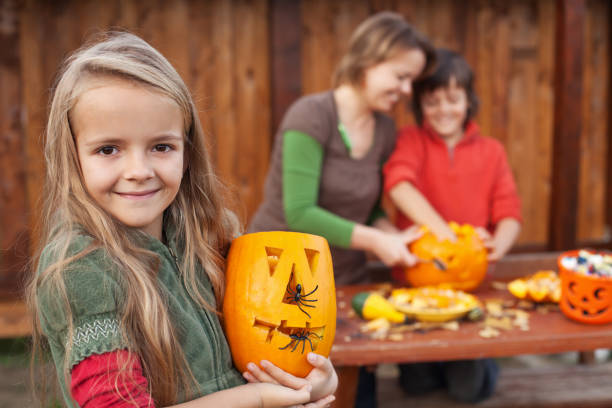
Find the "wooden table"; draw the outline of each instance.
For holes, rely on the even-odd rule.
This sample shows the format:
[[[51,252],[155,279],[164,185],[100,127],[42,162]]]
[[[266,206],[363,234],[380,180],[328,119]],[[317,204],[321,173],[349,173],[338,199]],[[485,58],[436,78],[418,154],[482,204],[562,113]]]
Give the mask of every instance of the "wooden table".
[[[337,287],[338,316],[335,342],[330,356],[339,374],[340,379],[336,407],[353,407],[357,375],[359,366],[383,363],[453,360],[511,356],[522,354],[544,354],[571,351],[584,351],[610,347],[612,340],[612,325],[588,325],[572,321],[558,311],[545,314],[536,311],[530,312],[529,331],[522,331],[517,328],[509,331],[502,331],[499,337],[486,339],[479,336],[478,332],[482,327],[478,322],[461,322],[459,331],[435,330],[425,333],[405,332],[402,341],[374,340],[359,331],[364,321],[350,312],[352,296],[358,292],[375,289],[377,285]],[[505,281],[534,272],[539,269],[555,269],[556,253],[509,256],[504,262],[492,267],[487,280],[473,293],[481,299],[514,299],[507,291],[494,289],[491,285],[492,280]]]

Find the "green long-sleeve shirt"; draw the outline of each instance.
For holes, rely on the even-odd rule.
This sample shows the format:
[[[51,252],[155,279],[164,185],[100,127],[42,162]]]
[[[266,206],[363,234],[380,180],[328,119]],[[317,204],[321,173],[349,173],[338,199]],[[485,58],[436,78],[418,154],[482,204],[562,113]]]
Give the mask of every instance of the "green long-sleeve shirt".
[[[320,207],[317,203],[323,157],[323,148],[315,139],[299,131],[289,130],[283,134],[284,143],[283,156],[283,205],[288,226],[292,230],[320,235],[326,238],[331,244],[346,248],[350,247],[351,237],[355,222],[348,220]],[[368,224],[385,215],[378,203],[374,208],[368,220]],[[342,138],[346,148],[350,150],[346,139]]]

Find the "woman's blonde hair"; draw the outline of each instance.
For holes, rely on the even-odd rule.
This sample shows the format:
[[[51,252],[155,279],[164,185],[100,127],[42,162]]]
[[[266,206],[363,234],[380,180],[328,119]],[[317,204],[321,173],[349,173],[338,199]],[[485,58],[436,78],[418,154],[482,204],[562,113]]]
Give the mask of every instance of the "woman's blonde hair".
[[[179,343],[176,329],[170,320],[167,308],[156,281],[160,262],[156,254],[143,248],[143,233],[120,223],[101,208],[86,191],[70,122],[71,110],[92,77],[119,78],[151,89],[175,101],[183,113],[185,134],[185,160],[187,164],[177,196],[165,212],[164,219],[175,227],[177,239],[184,247],[184,257],[180,268],[185,286],[193,300],[212,311],[199,288],[198,281],[199,263],[210,279],[219,306],[223,292],[224,251],[238,231],[237,217],[223,206],[222,186],[214,174],[207,150],[204,135],[193,100],[185,84],[170,63],[148,43],[134,35],[123,32],[108,32],[78,50],[66,60],[57,78],[51,102],[44,149],[46,166],[42,235],[42,247],[57,261],[38,273],[34,272],[27,288],[27,297],[35,324],[34,346],[40,351],[42,337],[39,304],[40,287],[50,288],[62,300],[67,318],[69,343],[66,350],[64,365],[64,378],[68,381],[70,368],[68,364],[74,328],[63,275],[69,263],[93,249],[103,248],[122,273],[117,274],[123,294],[119,319],[124,338],[132,352],[140,357],[155,403],[161,405],[174,404],[179,393],[188,396],[195,382]],[[69,258],[68,247],[79,232],[93,237],[93,247]]]
[[[333,78],[334,87],[345,84],[356,86],[360,84],[366,69],[393,57],[398,51],[416,49],[423,51],[426,59],[426,64],[423,73],[429,72],[435,62],[435,50],[428,40],[411,25],[398,13],[385,11],[372,15],[361,23],[353,33],[350,39],[348,49],[335,70]]]

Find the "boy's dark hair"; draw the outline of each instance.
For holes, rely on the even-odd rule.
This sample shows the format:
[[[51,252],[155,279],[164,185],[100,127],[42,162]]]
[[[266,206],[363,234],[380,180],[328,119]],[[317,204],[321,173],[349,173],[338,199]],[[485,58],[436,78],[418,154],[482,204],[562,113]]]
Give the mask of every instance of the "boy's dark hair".
[[[479,102],[474,89],[474,77],[473,72],[466,60],[459,53],[446,49],[440,48],[436,50],[436,65],[434,70],[428,75],[414,82],[413,86],[412,109],[418,124],[422,126],[423,120],[423,114],[421,106],[421,100],[424,94],[449,85],[451,78],[455,78],[457,86],[461,87],[466,91],[468,102],[468,108],[464,126],[477,114]]]

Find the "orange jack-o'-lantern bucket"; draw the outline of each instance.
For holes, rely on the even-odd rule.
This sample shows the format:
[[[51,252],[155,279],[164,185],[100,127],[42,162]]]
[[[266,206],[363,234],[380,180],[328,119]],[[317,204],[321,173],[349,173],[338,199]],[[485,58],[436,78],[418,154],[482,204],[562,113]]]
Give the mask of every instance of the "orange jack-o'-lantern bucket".
[[[579,250],[574,250],[565,252],[559,256],[558,261],[559,272],[561,281],[561,296],[560,307],[562,311],[567,317],[580,322],[594,324],[600,324],[612,322],[612,278],[593,275],[587,275],[565,268],[562,261],[566,257],[578,257]]]
[[[313,367],[305,359],[310,350],[327,357],[330,353],[335,334],[336,318],[336,298],[331,255],[327,241],[322,237],[303,233],[274,231],[246,234],[233,241],[228,255],[226,271],[226,288],[223,306],[224,324],[234,363],[241,372],[245,371],[248,361],[258,364],[263,358],[292,374],[302,377],[307,375]]]

